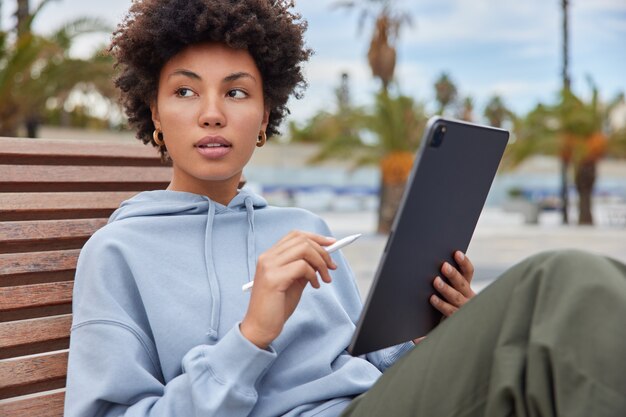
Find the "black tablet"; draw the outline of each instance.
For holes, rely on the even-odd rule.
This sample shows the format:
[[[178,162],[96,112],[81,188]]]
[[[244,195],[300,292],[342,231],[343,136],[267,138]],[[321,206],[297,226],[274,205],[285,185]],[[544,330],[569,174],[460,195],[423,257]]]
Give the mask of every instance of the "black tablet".
[[[508,141],[509,133],[504,130],[436,117],[429,121],[414,163],[411,175],[354,335],[348,350],[352,355],[359,355],[408,341],[426,334],[440,322],[441,314],[429,304],[429,298],[434,293],[433,282],[445,260],[454,266],[453,253],[457,250],[466,251]]]

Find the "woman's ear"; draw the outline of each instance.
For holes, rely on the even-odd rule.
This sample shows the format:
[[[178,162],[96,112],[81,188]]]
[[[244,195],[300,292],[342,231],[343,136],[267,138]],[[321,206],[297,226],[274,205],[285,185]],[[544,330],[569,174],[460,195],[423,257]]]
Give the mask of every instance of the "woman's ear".
[[[157,101],[155,101],[150,104],[150,108],[152,115],[152,120],[154,125],[156,129],[161,129],[160,116],[159,118],[158,108],[156,102]]]
[[[270,110],[266,108],[264,111],[264,113],[262,121],[262,130],[265,131],[267,130],[267,127],[269,123]]]

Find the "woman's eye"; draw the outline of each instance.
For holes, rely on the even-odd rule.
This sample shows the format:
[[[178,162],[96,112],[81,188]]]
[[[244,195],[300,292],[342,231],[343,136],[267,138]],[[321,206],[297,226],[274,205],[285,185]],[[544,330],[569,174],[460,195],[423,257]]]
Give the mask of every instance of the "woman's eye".
[[[176,92],[177,96],[182,97],[192,97],[194,94],[193,90],[192,90],[188,88],[180,88],[176,90]]]
[[[232,98],[240,99],[243,98],[247,97],[247,93],[245,91],[238,89],[235,89],[228,91],[227,95]]]

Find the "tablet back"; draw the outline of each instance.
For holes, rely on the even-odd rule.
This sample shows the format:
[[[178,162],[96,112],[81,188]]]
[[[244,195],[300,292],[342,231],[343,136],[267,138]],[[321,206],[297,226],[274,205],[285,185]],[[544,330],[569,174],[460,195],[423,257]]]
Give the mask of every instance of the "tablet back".
[[[429,122],[416,157],[412,172],[384,252],[349,349],[350,354],[358,355],[407,341],[426,334],[441,320],[441,314],[430,305],[429,298],[434,292],[432,283],[445,260],[456,266],[452,256],[455,250],[466,251],[508,140],[508,131],[439,118],[433,118]]]

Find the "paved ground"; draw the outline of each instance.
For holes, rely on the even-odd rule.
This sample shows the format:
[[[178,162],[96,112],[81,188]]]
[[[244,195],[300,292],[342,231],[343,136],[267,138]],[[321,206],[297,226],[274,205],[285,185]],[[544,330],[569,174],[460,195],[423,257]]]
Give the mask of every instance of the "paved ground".
[[[530,255],[546,250],[570,248],[582,249],[610,256],[626,263],[626,227],[594,227],[560,226],[556,217],[544,219],[541,225],[527,226],[516,218],[493,209],[484,212],[478,225],[468,251],[468,255],[476,267],[475,277],[473,286],[478,292],[492,282],[506,269]],[[347,213],[327,212],[322,214],[337,237],[341,237],[354,233],[365,233],[358,241],[342,250],[354,271],[362,296],[366,295],[376,270],[383,249],[386,242],[386,236],[375,234],[375,213],[367,212]]]

